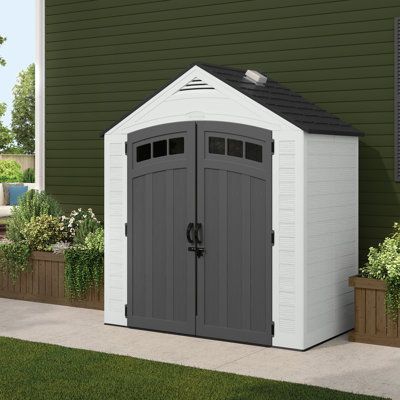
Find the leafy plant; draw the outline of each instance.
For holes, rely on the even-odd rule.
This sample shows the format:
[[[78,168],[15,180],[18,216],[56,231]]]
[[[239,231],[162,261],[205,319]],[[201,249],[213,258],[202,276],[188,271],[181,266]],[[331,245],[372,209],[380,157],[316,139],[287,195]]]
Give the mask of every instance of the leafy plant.
[[[7,240],[3,240],[0,244],[0,267],[4,273],[7,273],[10,277],[13,283],[15,283],[19,277],[20,273],[27,270],[29,265],[30,250],[27,244],[23,242],[19,242],[15,243]]]
[[[94,232],[89,232],[85,239],[83,244],[73,246],[65,250],[65,283],[66,291],[71,298],[81,299],[85,297],[90,289],[93,288],[97,291],[101,290],[103,280],[104,268],[104,231],[102,227],[98,227]]]
[[[93,232],[89,232],[84,241],[84,247],[88,249],[93,249],[97,250],[101,252],[104,252],[104,229],[101,227],[99,228]]]
[[[65,285],[68,295],[73,298],[80,299],[85,298],[89,290],[94,287],[96,291],[100,291],[103,280],[104,260],[104,254],[98,250],[92,249],[85,249],[77,247],[71,247],[65,251]]]
[[[386,312],[393,320],[397,320],[400,308],[400,223],[395,223],[393,227],[394,229],[393,233],[388,237],[384,239],[383,243],[380,243],[377,248],[371,247],[369,250],[368,261],[361,271],[362,276],[372,278],[383,280],[386,282],[387,288],[385,301],[386,307]]]
[[[55,217],[50,215],[40,215],[32,218],[24,227],[21,232],[27,244],[32,251],[52,251],[52,245],[60,241],[64,238],[64,226],[59,217]]]
[[[64,216],[61,217],[63,222],[65,226],[65,230],[67,233],[67,240],[71,242],[74,241],[75,236],[78,228],[84,221],[89,220],[93,221],[87,224],[87,226],[83,228],[82,235],[86,236],[83,231],[86,230],[86,234],[94,230],[95,225],[100,226],[100,221],[98,221],[96,217],[91,208],[87,210],[83,210],[80,208],[77,210],[73,210],[68,217]],[[82,238],[78,239],[78,241],[83,242]]]
[[[22,178],[22,182],[27,183],[34,183],[35,181],[35,174],[34,169],[30,168],[29,168],[24,171],[23,170]]]
[[[28,222],[30,222],[32,218],[42,215],[60,216],[62,213],[61,207],[57,201],[45,192],[39,192],[31,189],[20,198],[18,207],[13,207],[12,209],[11,216],[7,224],[7,230],[6,234],[7,238],[15,242],[17,242],[25,239],[22,231]]]
[[[20,164],[13,160],[0,160],[0,182],[21,182],[22,180],[22,169]]]
[[[85,241],[88,236],[89,235],[93,233],[100,228],[100,225],[98,221],[90,218],[86,218],[80,222],[76,229],[75,234],[74,241],[73,239],[74,244],[80,245],[85,244]]]

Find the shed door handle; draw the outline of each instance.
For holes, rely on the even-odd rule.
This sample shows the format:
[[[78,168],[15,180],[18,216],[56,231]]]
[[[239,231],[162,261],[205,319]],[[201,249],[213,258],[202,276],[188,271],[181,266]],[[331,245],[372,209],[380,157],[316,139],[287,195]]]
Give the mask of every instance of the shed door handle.
[[[192,244],[194,243],[194,239],[193,239],[191,234],[193,230],[194,226],[194,223],[190,222],[187,227],[186,232],[186,237],[188,242]]]
[[[200,223],[196,223],[195,232],[195,239],[197,244],[201,244],[203,239],[202,236],[202,224]]]

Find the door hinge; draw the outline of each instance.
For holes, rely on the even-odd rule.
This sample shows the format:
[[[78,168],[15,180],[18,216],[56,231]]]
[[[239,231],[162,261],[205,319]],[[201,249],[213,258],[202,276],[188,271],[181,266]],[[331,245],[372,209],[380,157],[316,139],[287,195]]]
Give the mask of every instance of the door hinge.
[[[125,155],[127,155],[128,151],[128,142],[125,142]]]
[[[128,316],[128,307],[126,303],[125,305],[125,318],[129,317]]]
[[[271,232],[271,244],[274,245],[275,243],[275,232],[273,229]]]
[[[275,152],[275,143],[274,139],[272,139],[271,144],[271,153],[274,154]]]
[[[272,337],[274,337],[275,331],[275,325],[274,321],[272,321],[271,328],[271,333]]]
[[[129,224],[125,223],[125,235],[127,238],[128,234],[128,225]]]

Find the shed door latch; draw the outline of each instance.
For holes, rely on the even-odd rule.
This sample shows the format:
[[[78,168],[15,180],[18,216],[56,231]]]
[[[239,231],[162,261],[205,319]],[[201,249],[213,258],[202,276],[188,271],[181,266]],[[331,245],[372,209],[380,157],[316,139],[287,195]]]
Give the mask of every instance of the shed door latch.
[[[125,318],[129,317],[128,316],[128,307],[126,303],[125,305]]]
[[[128,142],[125,142],[125,155],[127,155],[128,151]]]
[[[275,232],[273,229],[271,232],[271,241],[272,247],[275,243]]]
[[[127,238],[128,234],[128,225],[129,224],[125,223],[125,235]]]
[[[274,337],[275,329],[275,325],[274,321],[272,321],[271,328],[271,333],[272,337]]]
[[[196,256],[199,258],[203,256],[205,252],[205,248],[203,247],[190,246],[189,248],[188,246],[188,251],[195,252]]]

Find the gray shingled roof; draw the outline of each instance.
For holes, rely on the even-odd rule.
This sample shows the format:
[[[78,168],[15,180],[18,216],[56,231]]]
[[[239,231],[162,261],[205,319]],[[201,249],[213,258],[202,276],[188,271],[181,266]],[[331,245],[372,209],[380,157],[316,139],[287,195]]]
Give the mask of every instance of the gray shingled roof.
[[[347,123],[305,99],[300,95],[269,78],[265,86],[258,86],[244,78],[246,71],[223,67],[205,64],[196,64],[201,68],[255,101],[264,106],[306,132],[317,134],[327,134],[353,136],[361,136],[364,134],[357,130]]]
[[[189,69],[196,65],[250,98],[262,105],[306,132],[314,134],[339,135],[352,136],[363,136],[364,134],[351,126],[334,115],[329,113],[318,106],[306,100],[300,95],[276,82],[268,77],[267,83],[263,86],[256,85],[248,80],[244,78],[246,71],[231,68],[199,63],[192,65],[178,76],[173,81]],[[164,85],[155,93],[145,99],[122,118],[109,127],[103,132],[102,137],[108,131],[153,97],[164,89],[168,85]]]

